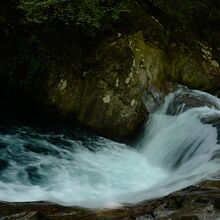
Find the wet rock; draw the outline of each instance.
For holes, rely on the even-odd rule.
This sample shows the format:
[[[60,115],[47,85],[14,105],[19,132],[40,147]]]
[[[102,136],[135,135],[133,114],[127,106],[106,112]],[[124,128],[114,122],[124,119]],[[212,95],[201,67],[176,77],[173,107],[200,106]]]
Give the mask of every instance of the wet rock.
[[[183,216],[173,215],[175,216],[172,216],[168,219],[175,220],[199,220],[199,218],[198,217],[193,215]]]
[[[216,198],[215,200],[214,198],[214,207],[215,209],[220,210],[220,198]]]
[[[218,139],[217,143],[220,144],[220,115],[215,114],[217,115],[216,116],[212,116],[212,117],[209,116],[205,118],[201,119],[202,122],[206,124],[210,124],[214,127],[216,128],[217,132],[217,141]],[[220,158],[220,151],[216,151],[215,155],[212,157],[219,158]]]
[[[45,218],[37,212],[33,211],[29,212],[24,212],[16,214],[10,215],[3,217],[0,216],[1,217],[0,219],[3,220],[46,220],[46,218]]]
[[[151,113],[152,113],[157,110],[158,110],[161,105],[163,104],[164,98],[164,93],[161,93],[161,91],[157,89],[151,85],[150,85],[145,93],[145,96],[143,97],[144,103],[148,112]]]
[[[216,180],[217,181],[211,180],[206,180],[208,181],[204,181],[198,184],[198,186],[194,189],[208,189],[206,188],[213,189],[219,189],[220,191],[220,181]]]
[[[220,216],[220,206],[219,208],[220,200],[220,183],[219,179],[214,181],[205,181],[200,183],[195,186],[189,187],[183,190],[178,191],[162,198],[147,201],[134,205],[126,206],[113,209],[95,210],[76,207],[65,207],[55,204],[46,202],[20,203],[0,203],[0,211],[2,219],[11,219],[6,217],[19,215],[23,218],[25,216],[31,216],[25,219],[49,219],[53,220],[90,219],[101,219],[105,220],[109,219],[132,220],[134,219],[139,220],[147,220],[151,219],[160,220],[166,220],[170,219],[175,220],[180,219],[178,220],[218,219]]]
[[[172,102],[171,103],[168,107],[167,114],[173,115],[177,115],[182,112],[186,111],[186,110],[198,107],[203,107],[207,106],[207,107],[215,109],[220,110],[220,107],[218,103],[213,100],[213,99],[208,97],[207,95],[200,92],[195,91],[182,87],[182,88],[181,92],[175,94],[175,95]],[[208,121],[212,122],[211,118],[206,120],[208,124]],[[203,120],[205,123],[206,119]],[[214,122],[216,119],[215,117]]]
[[[199,43],[198,42],[198,46],[190,47],[179,46],[171,47],[168,53],[167,61],[166,78],[173,82],[188,86],[189,88],[198,89],[203,91],[207,91],[216,95],[220,95],[219,93],[220,81],[220,69],[218,65],[214,65],[212,56],[211,52],[212,48],[205,49],[210,53],[208,58],[204,56],[203,44]]]
[[[57,109],[64,115],[72,117],[76,119],[83,125],[91,128],[105,136],[113,138],[119,138],[128,136],[146,120],[148,113],[160,105],[160,97],[162,93],[160,90],[164,81],[162,77],[164,70],[164,57],[165,53],[158,47],[145,41],[143,32],[140,31],[136,33],[127,35],[122,34],[119,39],[117,36],[110,37],[102,41],[96,48],[92,48],[90,53],[87,58],[87,70],[82,73],[77,75],[70,69],[64,69],[67,68],[56,63],[50,63],[50,74],[46,82],[45,87],[47,94],[43,98],[43,102]],[[145,95],[152,98],[154,102],[145,103],[149,111],[146,110],[142,98],[148,89],[152,95]]]

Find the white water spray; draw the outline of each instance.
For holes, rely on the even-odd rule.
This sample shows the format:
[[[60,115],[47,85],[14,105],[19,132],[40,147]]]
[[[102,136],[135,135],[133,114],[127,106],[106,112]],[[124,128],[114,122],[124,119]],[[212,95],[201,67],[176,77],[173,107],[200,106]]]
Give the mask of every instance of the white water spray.
[[[176,114],[169,114],[169,110],[177,95],[185,91],[179,91],[168,96],[160,110],[152,114],[145,127],[145,135],[135,148],[99,137],[71,138],[61,134],[51,133],[46,135],[27,127],[13,128],[13,132],[0,133],[0,200],[12,202],[37,201],[50,201],[66,205],[76,205],[93,208],[110,207],[126,203],[134,203],[153,198],[166,195],[176,190],[184,188],[201,180],[211,178],[216,172],[220,171],[219,160],[215,156],[220,149],[217,143],[217,129],[212,124],[201,122],[211,118],[220,118],[220,111],[207,107],[199,107],[186,110],[184,104],[177,106]],[[220,100],[208,94],[195,91],[191,91],[195,95],[201,97],[203,96],[216,106],[220,105]]]

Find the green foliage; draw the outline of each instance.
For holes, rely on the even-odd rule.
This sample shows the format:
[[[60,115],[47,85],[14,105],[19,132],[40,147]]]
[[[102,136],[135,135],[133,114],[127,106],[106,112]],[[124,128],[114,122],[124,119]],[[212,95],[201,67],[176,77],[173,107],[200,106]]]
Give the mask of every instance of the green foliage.
[[[89,30],[100,29],[118,20],[121,14],[129,8],[129,5],[135,5],[135,1],[139,3],[139,5],[145,5],[147,9],[151,6],[159,11],[161,15],[165,18],[166,22],[179,26],[180,24],[185,26],[193,22],[197,22],[200,23],[201,17],[203,21],[209,18],[209,16],[212,12],[215,5],[218,0],[144,0],[75,0],[20,0],[19,8],[25,13],[25,16],[28,21],[40,23],[57,20],[75,24],[83,27]],[[134,7],[129,9],[135,11]]]
[[[36,22],[40,23],[46,21],[60,20],[68,23],[71,22],[77,25],[88,26],[88,27],[97,28],[101,27],[103,22],[109,21],[109,20],[113,21],[118,19],[121,10],[123,10],[126,4],[122,4],[122,1],[116,1],[108,0],[110,1],[100,0],[21,0],[20,3],[19,8],[23,10],[25,13],[27,20]]]

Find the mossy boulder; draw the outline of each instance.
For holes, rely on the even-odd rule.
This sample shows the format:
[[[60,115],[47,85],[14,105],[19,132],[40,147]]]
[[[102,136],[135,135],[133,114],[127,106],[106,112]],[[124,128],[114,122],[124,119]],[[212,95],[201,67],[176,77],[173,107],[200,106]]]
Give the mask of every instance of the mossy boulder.
[[[179,83],[187,86],[194,89],[198,89],[212,93],[220,96],[219,90],[220,86],[220,66],[217,60],[212,56],[212,50],[213,49],[202,43],[198,42],[193,48],[187,47],[178,47],[175,45],[171,46],[167,56],[168,60],[167,62],[166,77],[167,80]]]
[[[94,48],[92,48],[86,57],[86,68],[79,74],[74,73],[74,69],[68,68],[65,65],[61,66],[51,61],[48,80],[45,83],[45,88],[47,95],[43,97],[43,102],[59,109],[62,114],[74,117],[78,121],[83,125],[92,128],[101,134],[110,137],[119,138],[127,136],[131,133],[146,120],[148,113],[143,103],[142,98],[149,86],[153,84],[157,88],[163,80],[164,64],[164,52],[156,46],[152,44],[146,44],[141,31],[134,34],[126,35],[119,33],[112,37],[106,39]]]

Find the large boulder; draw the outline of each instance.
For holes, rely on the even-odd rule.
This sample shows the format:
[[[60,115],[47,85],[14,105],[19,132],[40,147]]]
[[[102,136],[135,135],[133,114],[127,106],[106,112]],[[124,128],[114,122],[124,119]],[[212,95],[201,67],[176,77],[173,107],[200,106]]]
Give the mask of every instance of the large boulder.
[[[106,39],[99,44],[96,48],[92,48],[90,53],[86,57],[86,61],[87,69],[79,74],[74,73],[74,68],[68,68],[64,65],[59,65],[59,63],[51,62],[50,65],[49,76],[44,86],[47,94],[43,96],[43,102],[55,107],[64,115],[72,116],[78,120],[81,124],[94,129],[103,135],[110,137],[119,138],[127,136],[134,131],[137,127],[141,125],[146,118],[148,113],[143,103],[142,98],[149,86],[159,88],[163,81],[165,52],[155,45],[146,43],[142,32],[140,31],[134,34],[127,35],[119,33],[112,37]]]
[[[198,89],[212,93],[220,96],[219,87],[220,89],[220,66],[218,62],[215,58],[212,53],[212,48],[205,44],[198,41],[192,45],[192,48],[189,46],[178,45],[174,43],[171,44],[167,54],[167,59],[166,78],[171,81],[177,83],[182,84],[194,89]]]
[[[169,90],[166,82],[173,81],[194,88],[210,92],[219,95],[220,79],[219,57],[217,52],[201,40],[193,37],[187,41],[183,38],[188,34],[172,32],[160,17],[155,18],[146,8],[135,1],[128,1],[129,10],[124,10],[116,24],[111,24],[112,29],[108,32],[97,32],[95,36],[88,36],[88,32],[68,23],[57,22],[51,23],[46,26],[42,24],[18,23],[13,22],[10,26],[0,17],[1,28],[0,37],[0,88],[7,93],[13,89],[17,92],[22,90],[22,96],[27,97],[23,103],[30,105],[30,97],[39,101],[45,105],[72,119],[76,119],[81,125],[89,127],[103,135],[112,138],[119,138],[128,136],[147,119],[148,114],[156,110],[162,103],[161,99]],[[9,20],[11,16],[5,15]]]
[[[151,16],[146,16],[145,19],[139,27],[140,30],[133,33],[130,29],[129,32],[116,33],[99,41],[94,44],[88,44],[84,47],[78,48],[76,41],[70,54],[66,53],[70,49],[64,48],[62,56],[50,59],[47,79],[43,82],[44,92],[42,101],[47,105],[52,106],[63,114],[74,118],[83,125],[91,128],[103,135],[112,138],[119,138],[128,136],[147,119],[148,114],[156,110],[162,103],[161,99],[168,91],[169,86],[166,83],[170,81],[185,85],[195,89],[205,90],[214,94],[219,94],[220,71],[219,64],[212,53],[212,49],[199,41],[195,42],[191,47],[186,42],[182,42],[178,39],[174,40],[172,34],[168,32],[164,26],[158,20]],[[187,98],[188,105],[193,106],[198,104],[198,100]],[[59,62],[60,57],[66,61]],[[185,96],[180,98],[184,102]]]

